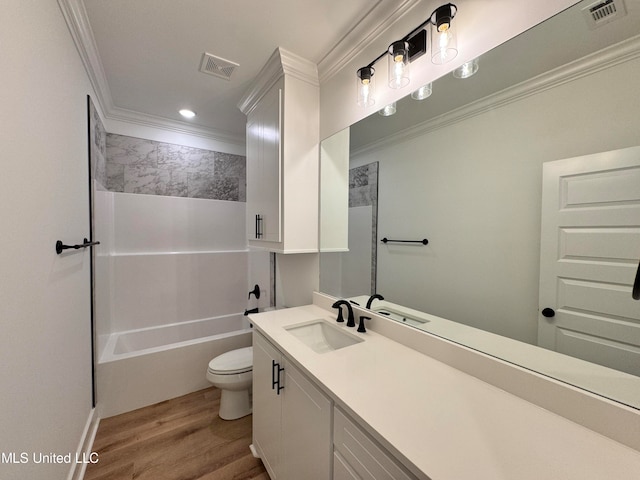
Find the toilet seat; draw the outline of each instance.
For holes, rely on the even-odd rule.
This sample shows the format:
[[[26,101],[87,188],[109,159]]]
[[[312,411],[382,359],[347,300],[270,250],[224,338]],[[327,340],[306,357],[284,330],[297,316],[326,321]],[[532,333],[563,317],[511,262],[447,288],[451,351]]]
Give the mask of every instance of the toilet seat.
[[[246,347],[234,350],[233,350],[220,355],[210,361],[208,367],[208,372],[212,374],[221,375],[234,375],[253,371],[252,370],[253,356],[253,351],[252,347]]]

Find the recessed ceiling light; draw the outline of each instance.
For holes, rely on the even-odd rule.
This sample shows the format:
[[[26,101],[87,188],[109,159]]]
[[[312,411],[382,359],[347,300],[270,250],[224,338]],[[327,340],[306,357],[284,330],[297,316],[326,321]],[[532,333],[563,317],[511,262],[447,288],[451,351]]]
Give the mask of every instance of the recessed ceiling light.
[[[192,118],[196,116],[196,114],[194,111],[187,109],[183,109],[179,110],[179,112],[183,117],[188,118]]]

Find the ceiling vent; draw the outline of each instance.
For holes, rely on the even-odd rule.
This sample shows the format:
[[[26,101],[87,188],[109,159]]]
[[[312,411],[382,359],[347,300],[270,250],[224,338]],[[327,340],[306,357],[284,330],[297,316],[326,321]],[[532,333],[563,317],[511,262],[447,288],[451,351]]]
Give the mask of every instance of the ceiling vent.
[[[239,64],[230,61],[205,52],[202,59],[200,67],[200,71],[204,73],[228,80],[230,80],[233,73]]]
[[[623,0],[605,0],[603,1],[599,1],[586,7],[582,10],[588,25],[591,30],[618,19],[626,15],[626,9]]]

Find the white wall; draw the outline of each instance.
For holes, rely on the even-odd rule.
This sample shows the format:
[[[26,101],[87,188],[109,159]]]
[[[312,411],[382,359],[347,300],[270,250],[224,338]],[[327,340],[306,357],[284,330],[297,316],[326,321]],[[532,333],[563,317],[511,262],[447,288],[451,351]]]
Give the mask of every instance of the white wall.
[[[430,239],[428,247],[412,249],[403,246],[380,246],[378,250],[378,291],[392,301],[534,344],[537,336],[541,176],[542,162],[638,145],[640,98],[636,93],[640,80],[640,60],[636,59],[522,99],[425,135],[358,157],[357,163],[380,162],[379,183],[379,235]]]
[[[85,72],[57,3],[53,0],[43,1],[8,0],[3,2],[0,23],[2,70],[0,141],[3,149],[2,174],[0,178],[0,219],[2,223],[0,238],[0,321],[2,325],[0,375],[0,452],[75,453],[91,410],[91,359],[89,269],[89,251],[78,251],[58,256],[54,249],[55,242],[76,243],[89,234],[88,189],[87,95],[92,93]],[[35,464],[31,462],[24,464],[0,464],[0,478],[5,479],[57,479],[66,477],[71,467],[67,464]]]
[[[104,243],[97,247],[99,268],[103,272],[97,285],[98,331],[103,345],[106,341],[102,336],[117,332],[242,312],[245,308],[270,306],[268,252],[249,252],[246,245],[245,216],[245,203],[228,201],[108,192],[96,192],[96,217],[99,225],[103,227]],[[248,301],[248,292],[256,284],[260,285],[262,294],[258,305]]]

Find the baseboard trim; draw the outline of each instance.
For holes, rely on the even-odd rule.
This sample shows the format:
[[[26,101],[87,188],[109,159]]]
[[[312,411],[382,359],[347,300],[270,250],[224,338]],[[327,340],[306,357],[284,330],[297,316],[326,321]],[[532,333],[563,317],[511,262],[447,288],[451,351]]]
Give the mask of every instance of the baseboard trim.
[[[250,444],[249,448],[254,458],[260,458],[260,456],[257,451],[253,444]]]
[[[88,461],[93,459],[91,455],[94,441],[100,420],[95,408],[92,408],[88,416],[76,453],[76,459],[85,459]],[[83,480],[85,472],[88,464],[80,460],[80,463],[73,461],[67,480]]]

